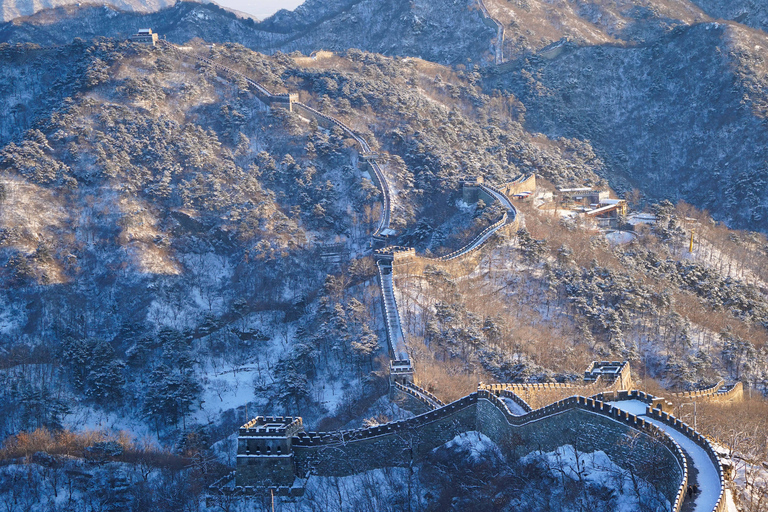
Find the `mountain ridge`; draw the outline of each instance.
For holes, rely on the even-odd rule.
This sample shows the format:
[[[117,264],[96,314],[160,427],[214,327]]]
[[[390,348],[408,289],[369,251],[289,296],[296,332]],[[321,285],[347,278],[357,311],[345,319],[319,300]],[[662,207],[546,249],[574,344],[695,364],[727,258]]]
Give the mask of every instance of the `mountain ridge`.
[[[18,0],[0,0],[0,21],[5,22],[11,21],[15,19],[28,17],[44,10],[54,9],[58,7],[73,6],[81,6],[81,3],[74,0],[37,0],[34,2],[22,2]],[[153,12],[174,5],[175,0],[107,0],[97,5],[108,5],[116,9],[129,12]],[[82,2],[82,4],[87,4],[90,2]]]

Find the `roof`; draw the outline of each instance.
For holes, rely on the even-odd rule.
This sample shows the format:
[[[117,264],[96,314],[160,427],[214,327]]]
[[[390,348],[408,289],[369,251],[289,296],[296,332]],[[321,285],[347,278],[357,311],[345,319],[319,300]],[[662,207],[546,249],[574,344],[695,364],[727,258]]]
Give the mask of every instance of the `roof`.
[[[612,204],[605,206],[604,206],[584,213],[588,216],[600,215],[600,214],[609,212],[614,210],[618,208],[616,204]]]

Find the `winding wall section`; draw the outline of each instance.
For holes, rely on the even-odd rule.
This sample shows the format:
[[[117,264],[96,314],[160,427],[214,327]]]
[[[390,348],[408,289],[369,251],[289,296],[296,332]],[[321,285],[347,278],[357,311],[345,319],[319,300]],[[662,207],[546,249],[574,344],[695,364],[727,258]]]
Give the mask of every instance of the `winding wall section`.
[[[243,80],[247,83],[251,92],[268,106],[282,106],[308,119],[315,120],[320,125],[326,128],[339,128],[359,145],[361,156],[369,163],[371,170],[371,177],[382,193],[382,211],[379,223],[372,237],[375,244],[385,243],[393,233],[390,227],[392,206],[391,197],[391,189],[386,177],[376,159],[377,155],[366,140],[343,122],[298,101],[297,94],[274,94],[253,79],[229,67],[182,49],[164,40],[159,40],[160,46],[174,52],[178,56],[188,56],[212,68],[218,73]],[[377,260],[389,351],[393,361],[390,369],[395,381],[406,382],[412,381],[412,366],[401,324],[395,296],[391,261]],[[434,258],[435,261],[452,261],[467,255],[478,249],[495,233],[501,228],[510,224],[514,227],[518,224],[517,212],[508,196],[501,190],[490,185],[481,183],[476,186],[483,192],[504,206],[505,212],[499,220],[487,228],[462,248],[445,256]],[[482,10],[491,17],[481,0]],[[500,29],[503,38],[503,26],[499,25]]]
[[[279,434],[272,425],[280,422],[281,418],[257,418],[256,423],[265,425],[257,429],[253,423],[240,430],[236,492],[248,493],[248,484],[259,482],[252,471],[261,471],[260,476],[265,474],[264,462],[270,460],[276,473],[268,473],[276,481],[292,482],[293,477],[350,475],[373,469],[395,466],[407,467],[428,457],[432,450],[459,435],[471,431],[480,432],[510,452],[512,457],[521,457],[536,450],[551,451],[565,444],[571,444],[580,451],[587,452],[602,450],[626,468],[630,462],[636,474],[656,486],[674,508],[679,510],[688,480],[688,467],[685,453],[674,439],[656,425],[618,408],[590,398],[572,397],[522,415],[513,414],[501,398],[486,390],[479,390],[466,397],[410,419],[367,428],[326,433],[296,432],[297,419],[283,418],[287,451],[267,457],[258,454],[258,446],[264,446],[264,439],[275,439]],[[632,437],[633,443],[621,442]]]
[[[386,240],[391,218],[391,196],[389,184],[376,159],[376,155],[366,140],[343,122],[333,117],[322,113],[313,108],[298,101],[298,94],[274,94],[259,83],[251,78],[239,72],[212,60],[181,49],[177,46],[165,40],[158,40],[160,46],[172,51],[178,56],[187,56],[211,67],[219,73],[244,80],[249,86],[251,92],[263,103],[269,106],[282,106],[300,115],[306,119],[317,121],[319,125],[328,128],[337,127],[359,144],[361,156],[369,163],[372,171],[371,177],[382,193],[382,212],[379,224],[373,235],[375,239]]]
[[[505,37],[505,27],[501,22],[491,16],[491,15],[485,4],[484,0],[478,0],[478,4],[486,20],[488,20],[491,26],[497,30],[497,35],[495,49],[495,61],[496,65],[504,64],[504,56],[503,52]]]
[[[345,471],[338,466],[338,451],[353,451],[378,439],[388,439],[384,445],[410,443],[403,434],[414,433],[447,417],[452,420],[437,431],[426,429],[431,435],[410,448],[411,458],[416,446],[418,453],[447,441],[444,437],[470,428],[485,433],[498,442],[511,434],[510,430],[579,410],[606,417],[661,443],[677,464],[676,489],[669,486],[668,474],[675,469],[667,463],[664,482],[657,482],[673,504],[673,511],[681,510],[689,477],[688,460],[693,463],[699,478],[715,485],[717,489],[707,489],[693,502],[695,512],[722,512],[726,510],[723,468],[715,451],[706,438],[667,413],[648,407],[645,415],[632,414],[629,408],[618,404],[610,405],[592,398],[572,397],[532,411],[529,405],[511,389],[504,388],[497,390],[529,412],[521,416],[512,414],[506,404],[490,390],[482,389],[452,404],[444,405],[437,397],[407,381],[392,383],[396,388],[424,402],[433,410],[410,420],[366,429],[328,433],[300,433],[301,420],[291,419],[287,427],[269,427],[268,436],[283,436],[291,453],[277,453],[273,455],[251,455],[247,448],[251,422],[240,431],[246,447],[244,454],[238,453],[238,474],[246,479],[254,477],[247,469],[255,466],[261,469],[277,461],[277,473],[296,470],[305,474],[319,471],[334,474]],[[383,197],[382,217],[373,238],[387,239],[383,232],[389,228],[391,209],[389,186],[367,141],[343,123],[297,101],[295,95],[274,95],[255,81],[231,69],[199,56],[191,56],[211,66],[219,72],[244,79],[256,96],[267,105],[283,104],[306,118],[315,119],[326,127],[337,126],[359,144],[362,156],[368,160]],[[379,270],[390,349],[396,362],[410,362],[397,310],[390,262],[389,268],[379,260]],[[507,196],[496,188],[482,184],[480,188],[505,206],[506,212],[500,220],[490,226],[462,249],[436,260],[447,261],[459,258],[479,248],[492,234],[512,220],[517,221],[516,210]],[[380,446],[374,452],[379,458],[363,457],[367,464],[396,465],[400,462]],[[741,388],[737,385],[722,393],[722,382],[712,389],[694,394],[697,398],[740,395]],[[470,421],[452,417],[474,406]],[[601,447],[608,452],[619,449],[620,443],[607,443]],[[642,476],[652,482],[659,477],[655,471]],[[161,45],[180,53],[175,46],[162,40]],[[492,409],[480,414],[477,410],[489,403]],[[493,422],[494,412],[504,418],[504,422]],[[562,446],[563,439],[557,435],[553,447]],[[334,447],[330,460],[324,447]],[[532,431],[539,448],[543,446],[541,437],[536,437]],[[675,439],[691,446],[684,450]],[[350,467],[346,471],[359,471],[360,467]],[[503,26],[500,40],[503,45]],[[600,445],[600,438],[592,441]],[[694,397],[684,393],[682,397]]]

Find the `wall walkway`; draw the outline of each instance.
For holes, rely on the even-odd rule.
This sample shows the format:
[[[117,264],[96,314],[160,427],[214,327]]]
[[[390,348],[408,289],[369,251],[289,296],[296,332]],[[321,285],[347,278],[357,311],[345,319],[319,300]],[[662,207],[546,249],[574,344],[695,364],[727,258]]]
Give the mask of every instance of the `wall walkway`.
[[[504,58],[505,26],[499,21],[492,17],[484,1],[485,0],[478,0],[478,4],[485,18],[489,22],[489,26],[497,30],[497,34],[495,48],[495,64],[500,65],[504,63]]]
[[[498,443],[513,436],[529,452],[534,449],[555,449],[567,441],[562,432],[575,432],[582,436],[570,440],[581,450],[601,449],[621,461],[658,455],[653,446],[660,444],[667,450],[663,462],[656,461],[653,471],[644,473],[640,468],[641,477],[661,488],[672,504],[675,511],[681,510],[689,478],[688,461],[692,463],[702,493],[694,498],[694,512],[725,512],[724,473],[718,457],[708,440],[666,412],[648,407],[637,392],[635,400],[606,403],[596,399],[574,396],[534,410],[517,392],[531,387],[518,389],[511,385],[488,387],[446,406],[433,395],[407,381],[393,381],[393,387],[424,402],[432,411],[411,419],[370,428],[329,433],[298,433],[302,420],[290,418],[283,428],[267,421],[268,431],[261,441],[267,446],[282,435],[287,453],[280,451],[270,455],[238,454],[238,472],[246,479],[258,479],[260,472],[291,479],[287,472],[296,471],[299,475],[318,474],[350,474],[369,468],[409,463],[458,434],[470,430],[482,432]],[[274,95],[254,80],[208,59],[190,54],[194,58],[211,66],[220,73],[243,78],[257,97],[266,104],[272,106],[279,104],[326,127],[338,127],[359,143],[362,156],[368,160],[384,199],[382,216],[374,237],[385,240],[390,218],[390,201],[389,186],[368,143],[343,123],[297,101],[296,94]],[[392,259],[380,258],[378,264],[391,355],[398,363],[410,362],[396,304],[392,274]],[[516,210],[505,193],[489,185],[479,184],[480,189],[502,203],[506,210],[504,216],[459,251],[436,259],[445,262],[462,257],[481,247],[490,236],[511,220],[517,222]],[[743,393],[739,384],[722,392],[722,382],[713,388],[691,394],[681,394],[680,398],[708,398],[733,399]],[[626,430],[638,431],[642,441],[629,452],[619,438],[626,438]],[[515,401],[528,414],[514,415],[495,392]],[[165,41],[159,41],[160,45],[180,54],[181,50]],[[590,426],[595,421],[599,426],[590,437]],[[537,425],[532,429],[525,428],[541,421],[552,425]],[[239,492],[247,492],[247,488],[239,487]],[[347,461],[347,465],[340,465],[339,460]],[[503,26],[500,40],[503,45]],[[251,423],[256,427],[258,418]],[[489,18],[483,2],[479,0]],[[563,424],[571,426],[563,430]]]
[[[690,509],[694,512],[726,512],[727,506],[725,495],[725,485],[726,481],[722,464],[710,441],[687,425],[668,413],[649,407],[645,402],[637,400],[609,402],[611,406],[634,415],[647,422],[658,427],[678,443],[686,455],[686,459],[693,470],[688,483],[696,485],[700,490],[690,498]],[[678,511],[682,508],[682,503],[674,510]]]

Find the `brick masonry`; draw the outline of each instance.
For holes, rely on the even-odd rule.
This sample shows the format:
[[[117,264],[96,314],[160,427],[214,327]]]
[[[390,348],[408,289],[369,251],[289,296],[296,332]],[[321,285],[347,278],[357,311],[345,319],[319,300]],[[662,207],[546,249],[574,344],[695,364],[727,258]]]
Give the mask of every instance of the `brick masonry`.
[[[326,433],[295,433],[284,446],[290,447],[290,457],[283,453],[273,457],[274,464],[270,465],[267,458],[242,457],[238,453],[238,473],[235,485],[262,487],[277,486],[287,488],[294,484],[294,477],[306,478],[312,475],[325,476],[346,476],[373,469],[396,466],[406,467],[424,460],[431,450],[466,432],[477,431],[489,437],[513,460],[537,450],[552,451],[568,443],[584,452],[603,451],[620,467],[632,471],[655,486],[673,504],[688,478],[684,454],[667,436],[653,426],[592,399],[572,397],[521,416],[512,416],[497,396],[488,390],[481,390],[464,398],[411,419],[364,429]]]

